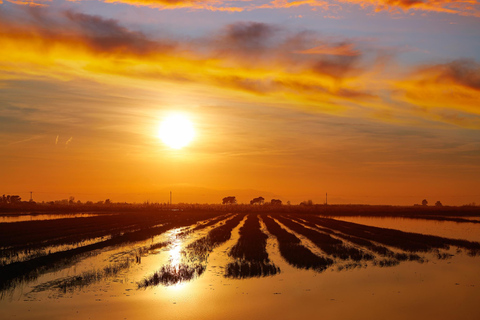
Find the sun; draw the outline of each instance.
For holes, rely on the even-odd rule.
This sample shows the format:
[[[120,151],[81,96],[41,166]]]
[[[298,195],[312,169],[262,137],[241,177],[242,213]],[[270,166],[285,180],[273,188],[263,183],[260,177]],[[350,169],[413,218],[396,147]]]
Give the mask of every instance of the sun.
[[[180,149],[188,145],[193,139],[195,135],[195,131],[193,126],[190,120],[186,116],[179,114],[173,114],[166,117],[161,123],[159,129],[158,136],[162,141],[165,144],[171,148],[176,149]]]

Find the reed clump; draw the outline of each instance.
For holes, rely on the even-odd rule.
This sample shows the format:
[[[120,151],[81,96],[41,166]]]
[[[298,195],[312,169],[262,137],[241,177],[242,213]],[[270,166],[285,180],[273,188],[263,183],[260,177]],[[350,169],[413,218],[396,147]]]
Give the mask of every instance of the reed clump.
[[[185,264],[180,264],[178,265],[168,265],[164,266],[158,271],[149,277],[138,283],[138,288],[145,288],[149,286],[153,286],[161,284],[166,286],[178,284],[178,283],[191,280],[201,275],[206,269],[204,265],[200,264],[191,265]]]

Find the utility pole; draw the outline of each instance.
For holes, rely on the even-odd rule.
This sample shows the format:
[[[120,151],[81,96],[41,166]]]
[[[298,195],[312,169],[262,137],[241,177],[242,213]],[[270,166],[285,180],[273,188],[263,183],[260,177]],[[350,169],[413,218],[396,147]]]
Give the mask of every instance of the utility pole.
[[[328,205],[328,199],[327,201],[328,195],[326,192],[326,198],[325,205]]]
[[[34,192],[30,191],[30,202],[33,202],[33,193]]]
[[[172,205],[172,191],[170,191],[170,205]]]

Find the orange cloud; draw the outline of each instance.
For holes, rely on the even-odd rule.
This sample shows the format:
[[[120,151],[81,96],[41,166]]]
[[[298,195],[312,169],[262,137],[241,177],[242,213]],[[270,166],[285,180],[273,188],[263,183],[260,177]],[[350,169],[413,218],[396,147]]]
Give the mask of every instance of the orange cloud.
[[[363,8],[372,7],[377,11],[403,12],[418,11],[437,12],[470,16],[480,17],[480,2],[477,0],[466,0],[462,1],[448,0],[337,0],[337,2],[318,0],[274,0],[266,4],[248,0],[241,1],[225,0],[102,0],[107,3],[123,3],[138,6],[146,6],[162,10],[188,8],[198,10],[220,11],[227,12],[238,12],[255,10],[260,9],[274,9],[291,8],[303,6],[311,7],[313,11],[320,9],[326,11],[337,13],[338,10],[342,10],[341,3],[347,3],[359,5]],[[39,0],[35,1],[21,0],[6,0],[20,5],[37,6],[47,6],[46,2],[50,2],[52,0]],[[327,15],[328,18],[335,18],[335,16]],[[83,1],[81,0],[69,0],[72,1]],[[234,2],[236,6],[230,5]]]
[[[277,8],[289,8],[302,6],[306,5],[312,7],[320,7],[325,10],[327,10],[333,6],[338,6],[330,2],[319,0],[296,0],[292,1],[282,0],[273,0],[269,4],[259,5],[255,5],[251,6],[251,9],[256,8],[254,9]]]
[[[328,55],[351,56],[355,56],[359,55],[359,51],[355,50],[353,43],[342,43],[335,45],[331,46],[330,44],[323,44],[306,50],[298,51],[298,53],[307,54],[315,54]]]
[[[319,0],[296,0],[292,1],[282,0],[274,0],[268,4],[256,6],[254,5],[250,7],[251,9],[266,8],[287,8],[303,6],[309,6],[314,8],[313,11],[318,7],[326,11],[341,9],[340,3],[351,3],[359,5],[364,8],[367,7],[374,7],[376,11],[388,11],[395,12],[402,11],[407,12],[412,10],[438,12],[480,17],[480,2],[476,0],[467,0],[463,1],[449,0],[340,0],[336,3]]]
[[[178,88],[195,87],[209,93],[207,99],[220,95],[251,101],[331,113],[352,113],[388,114],[391,121],[411,116],[452,123],[478,129],[480,90],[480,66],[474,61],[462,61],[422,67],[403,78],[383,70],[384,62],[380,53],[375,57],[375,48],[357,49],[353,42],[348,40],[336,41],[308,31],[294,33],[282,27],[263,23],[239,23],[231,24],[206,37],[179,41],[168,38],[153,38],[120,25],[117,21],[69,11],[57,16],[40,8],[28,8],[26,20],[13,19],[0,12],[0,70],[0,78],[25,78],[38,76],[65,79],[87,78],[102,83],[149,83],[148,85],[172,84]],[[402,103],[408,104],[410,108],[397,108]]]
[[[457,60],[449,63],[425,66],[419,68],[405,79],[397,81],[395,85],[397,90],[396,95],[398,99],[408,102],[416,107],[417,112],[428,115],[436,120],[444,121],[471,128],[480,129],[480,64],[472,60]]]
[[[49,5],[44,2],[51,2],[51,0],[42,0],[36,1],[14,0],[6,0],[9,1],[11,3],[18,4],[16,5],[21,5],[33,7],[45,7]],[[1,1],[0,1],[1,4],[3,2]]]
[[[102,77],[112,75],[154,81],[180,82],[215,88],[215,90],[233,90],[246,94],[263,95],[263,99],[272,103],[278,101],[314,107],[327,112],[342,110],[340,101],[349,101],[361,104],[370,100],[374,97],[366,88],[368,82],[364,76],[371,66],[360,52],[347,54],[352,45],[347,43],[339,45],[310,32],[291,33],[281,27],[260,23],[238,23],[229,25],[209,37],[181,43],[168,38],[153,39],[140,32],[129,30],[114,20],[68,11],[56,17],[42,9],[29,10],[30,17],[24,21],[10,21],[8,17],[0,17],[0,66],[7,72],[69,78],[88,77],[101,81]],[[340,55],[317,55],[299,53],[319,43],[323,43],[326,48],[339,48]]]
[[[124,3],[133,5],[138,6],[146,6],[154,8],[163,9],[169,9],[188,8],[200,10],[218,11],[235,12],[240,12],[245,10],[245,8],[241,7],[228,6],[228,1],[212,0],[103,0],[107,3]]]
[[[363,7],[374,6],[376,11],[410,11],[412,10],[448,13],[469,16],[473,16],[480,17],[480,2],[476,0],[457,1],[455,0],[338,0],[341,2],[358,4]]]

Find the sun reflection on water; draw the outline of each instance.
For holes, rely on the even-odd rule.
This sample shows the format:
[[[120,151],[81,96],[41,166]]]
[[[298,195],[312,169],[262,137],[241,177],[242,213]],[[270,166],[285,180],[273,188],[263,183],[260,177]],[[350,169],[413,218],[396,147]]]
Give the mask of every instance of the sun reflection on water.
[[[169,235],[169,239],[171,240],[171,244],[170,249],[168,252],[170,256],[169,258],[169,262],[171,266],[178,270],[179,267],[182,263],[183,258],[184,254],[184,243],[183,239],[178,236],[183,232],[183,228],[177,228],[173,230],[172,230],[170,234]]]
[[[180,265],[182,258],[182,253],[183,243],[179,240],[177,240],[173,243],[172,248],[169,252],[170,256],[170,264],[173,266],[177,267]]]
[[[184,290],[188,286],[188,282],[179,282],[177,283],[172,285],[167,288],[170,290],[172,290],[176,292],[180,292]]]

